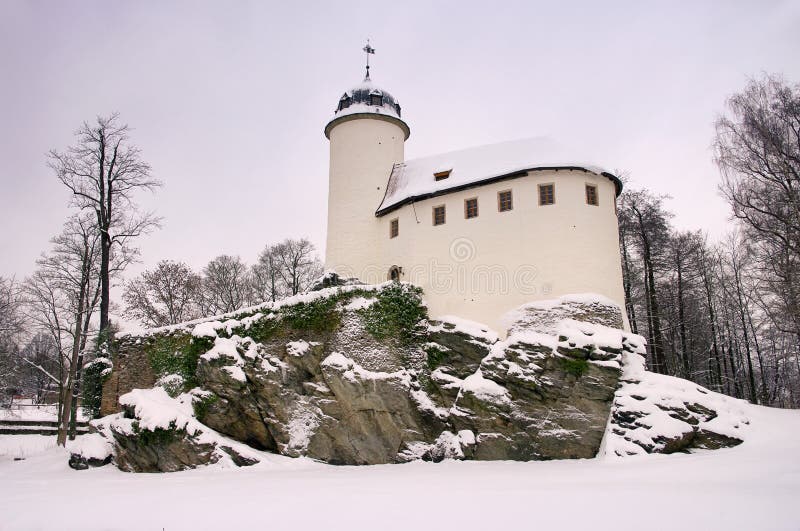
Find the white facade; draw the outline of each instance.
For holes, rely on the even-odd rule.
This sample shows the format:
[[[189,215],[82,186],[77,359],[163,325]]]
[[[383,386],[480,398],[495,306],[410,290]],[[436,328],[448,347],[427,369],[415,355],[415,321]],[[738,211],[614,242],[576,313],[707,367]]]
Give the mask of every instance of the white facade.
[[[325,129],[330,141],[330,181],[326,267],[344,276],[355,276],[368,283],[386,282],[395,267],[400,279],[422,286],[431,317],[453,315],[480,322],[502,332],[507,328],[504,315],[525,303],[569,294],[590,292],[607,296],[625,310],[615,201],[621,187],[617,178],[595,166],[576,163],[549,151],[547,143],[536,141],[490,146],[405,162],[403,145],[410,131],[399,115],[399,107],[380,107],[377,99],[374,110],[364,103],[340,109]],[[555,204],[540,205],[539,185],[554,185]],[[500,212],[497,193],[511,190],[513,209]],[[466,219],[465,200],[477,198],[478,216]],[[434,225],[433,208],[445,206],[445,224]],[[596,187],[597,205],[588,204],[586,185]],[[397,220],[398,235],[391,237],[392,221]],[[442,171],[450,174],[442,180]]]

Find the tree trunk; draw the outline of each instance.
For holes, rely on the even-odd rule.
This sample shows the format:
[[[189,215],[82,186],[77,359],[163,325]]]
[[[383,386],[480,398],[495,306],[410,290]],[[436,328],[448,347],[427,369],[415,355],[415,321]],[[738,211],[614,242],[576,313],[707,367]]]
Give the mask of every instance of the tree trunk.
[[[678,305],[679,337],[681,350],[680,357],[682,364],[684,378],[690,379],[691,371],[689,356],[687,345],[687,338],[685,322],[685,306],[684,297],[683,274],[682,261],[680,258],[676,260],[677,270],[677,289]]]
[[[638,334],[638,326],[636,321],[635,308],[632,297],[630,264],[627,247],[627,243],[624,232],[622,230],[621,238],[621,242],[623,263],[625,300],[626,309],[631,330],[634,334]]]

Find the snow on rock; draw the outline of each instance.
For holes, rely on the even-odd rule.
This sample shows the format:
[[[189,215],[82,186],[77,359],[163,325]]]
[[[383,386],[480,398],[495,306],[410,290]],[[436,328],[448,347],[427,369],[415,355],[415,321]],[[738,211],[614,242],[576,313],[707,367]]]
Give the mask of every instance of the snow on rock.
[[[111,462],[114,447],[111,441],[99,433],[91,433],[67,442],[67,449],[70,453],[69,466],[76,470],[83,470],[92,467],[96,467],[103,466]]]
[[[178,396],[185,383],[184,377],[178,374],[167,374],[156,381],[154,386],[162,388],[172,397]]]
[[[100,437],[114,447],[113,460],[121,470],[140,472],[170,472],[203,465],[218,463],[223,466],[243,466],[256,464],[259,460],[255,452],[241,443],[228,439],[197,421],[194,415],[194,404],[204,398],[204,393],[186,393],[174,398],[170,397],[164,389],[158,387],[150,389],[136,389],[119,398],[125,412],[107,416],[92,422]],[[97,453],[102,441],[96,437],[90,440],[91,446],[84,451]],[[88,458],[81,446],[79,456]]]
[[[749,420],[746,412],[747,404],[743,401],[713,392],[687,380],[645,371],[643,356],[637,353],[624,352],[624,368],[621,387],[617,390],[601,454],[620,457],[650,453],[667,453],[734,446],[742,442]]]
[[[362,367],[353,360],[338,352],[333,352],[326,358],[320,364],[322,368],[335,369],[341,372],[344,378],[352,381],[359,380],[393,380],[404,386],[410,387],[411,381],[411,376],[406,370],[402,370],[393,372],[373,371],[368,370]]]
[[[222,322],[214,320],[200,323],[195,326],[192,331],[192,337],[201,337],[217,338],[217,330],[222,327]]]
[[[320,424],[323,415],[320,409],[309,403],[308,400],[301,400],[293,410],[288,423],[288,435],[289,433],[288,452],[292,455],[303,455],[306,451],[313,435]]]
[[[430,332],[436,332],[443,331],[459,333],[471,336],[474,338],[478,338],[486,342],[491,343],[498,341],[499,337],[497,333],[480,323],[449,315],[440,317],[434,322],[429,327]]]
[[[460,390],[461,393],[471,393],[480,399],[501,404],[506,404],[510,403],[510,397],[506,388],[491,380],[484,378],[480,369],[473,374],[469,376],[464,380]]]
[[[602,295],[590,293],[566,295],[555,299],[532,302],[522,306],[506,314],[503,319],[504,323],[508,325],[508,334],[510,335],[518,331],[536,331],[551,334],[555,332],[555,328],[565,319],[601,325],[614,329],[623,329],[622,313],[618,305],[610,299]]]
[[[302,356],[308,352],[311,347],[310,343],[304,340],[300,340],[298,341],[293,341],[286,344],[286,352],[291,356],[297,357]]]

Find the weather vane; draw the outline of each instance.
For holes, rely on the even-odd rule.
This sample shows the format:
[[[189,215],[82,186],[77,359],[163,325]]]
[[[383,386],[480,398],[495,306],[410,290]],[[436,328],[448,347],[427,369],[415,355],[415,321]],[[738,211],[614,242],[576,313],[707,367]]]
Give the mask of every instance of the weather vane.
[[[371,47],[369,39],[367,39],[367,43],[363,49],[366,54],[366,72],[365,81],[370,80],[369,69],[370,69],[369,62],[369,54],[375,54],[375,48]]]

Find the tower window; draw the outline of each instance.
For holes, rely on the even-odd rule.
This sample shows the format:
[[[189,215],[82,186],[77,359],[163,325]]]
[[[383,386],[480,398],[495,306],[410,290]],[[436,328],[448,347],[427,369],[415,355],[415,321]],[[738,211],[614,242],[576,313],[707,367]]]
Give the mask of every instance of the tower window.
[[[340,111],[349,107],[351,103],[351,99],[345,94],[340,100],[339,103],[338,110],[341,110]]]
[[[598,206],[598,198],[597,187],[594,185],[586,184],[586,201],[588,205],[593,205]]]
[[[511,211],[513,208],[513,199],[511,190],[504,191],[498,192],[498,211],[501,212]]]
[[[399,234],[399,220],[400,219],[396,218],[390,221],[390,238],[394,238],[398,236]]]
[[[447,170],[438,171],[433,174],[436,181],[438,181],[446,179],[450,176],[452,170],[451,169],[447,169]]]
[[[382,106],[383,100],[382,102],[383,98],[382,95],[378,94],[371,94],[370,97],[370,104],[376,106]]]
[[[469,219],[478,217],[478,199],[476,198],[465,199],[465,218]]]
[[[554,205],[554,184],[550,183],[551,184],[540,184],[538,188],[539,188],[539,205]]]
[[[446,220],[446,210],[444,205],[440,205],[442,206],[437,206],[433,208],[433,226],[441,225],[445,224]]]

